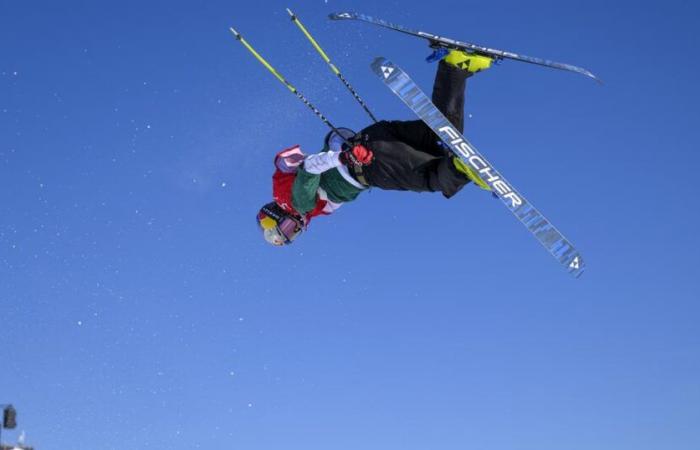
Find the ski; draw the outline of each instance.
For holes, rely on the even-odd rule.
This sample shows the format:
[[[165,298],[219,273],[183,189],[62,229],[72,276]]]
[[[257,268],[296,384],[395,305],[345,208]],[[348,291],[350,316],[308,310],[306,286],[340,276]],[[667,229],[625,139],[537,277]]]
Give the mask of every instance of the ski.
[[[538,240],[574,277],[578,278],[584,270],[585,264],[577,249],[530,203],[481,155],[447,119],[406,73],[400,68],[385,58],[380,57],[375,59],[371,65],[372,69],[387,86],[421,119],[427,124],[454,154],[480,174],[483,180],[490,186],[492,191]]]
[[[497,60],[510,59],[581,74],[593,79],[602,84],[602,81],[591,72],[583,68],[569,64],[562,63],[501,50],[485,47],[471,43],[443,37],[429,33],[411,29],[380,19],[359,13],[349,12],[343,12],[341,13],[330,13],[329,18],[333,20],[357,20],[366,22],[396,31],[428,40],[432,46],[452,48],[485,55],[495,58]]]

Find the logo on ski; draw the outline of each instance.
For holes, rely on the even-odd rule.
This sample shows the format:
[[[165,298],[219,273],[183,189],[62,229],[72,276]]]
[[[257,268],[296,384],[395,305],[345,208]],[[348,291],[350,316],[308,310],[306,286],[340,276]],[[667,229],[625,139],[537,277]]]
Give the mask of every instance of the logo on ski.
[[[579,269],[580,267],[579,258],[578,256],[574,258],[574,260],[570,263],[569,268],[575,269]]]
[[[393,67],[385,66],[381,66],[381,69],[385,79],[387,78],[393,73],[394,69]]]
[[[449,126],[441,126],[438,131],[447,135],[441,138],[444,142],[450,144],[456,154],[460,154],[463,158],[462,159],[469,163],[474,170],[478,171],[482,178],[502,197],[510,200],[513,209],[523,204],[523,202],[519,195],[505,181],[486,161],[483,157],[475,153],[456,130]]]

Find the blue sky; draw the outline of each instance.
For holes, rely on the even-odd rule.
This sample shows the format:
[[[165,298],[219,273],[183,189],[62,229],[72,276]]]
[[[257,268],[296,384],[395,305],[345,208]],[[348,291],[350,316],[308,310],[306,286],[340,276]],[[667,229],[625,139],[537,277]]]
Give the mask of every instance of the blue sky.
[[[2,435],[13,443],[22,429],[36,449],[70,448],[440,449],[697,449],[700,396],[698,246],[695,174],[698,167],[697,7],[689,2],[397,2],[327,1],[289,3],[184,2],[0,2],[0,310],[1,340],[0,403],[15,403],[19,427]],[[319,150],[325,127],[227,33],[233,25],[336,124],[359,129],[369,120],[288,19],[285,6],[293,9],[380,118],[412,119],[411,113],[370,73],[369,64],[375,56],[389,56],[429,92],[435,68],[422,61],[428,50],[422,41],[359,23],[331,23],[324,18],[331,11],[355,10],[447,36],[585,66],[605,80],[603,87],[580,76],[508,61],[472,79],[468,87],[466,137],[580,249],[589,266],[580,280],[572,280],[500,203],[472,186],[448,202],[439,195],[372,191],[329,218],[319,219],[295,245],[282,249],[266,246],[253,223],[256,210],[270,198],[273,153],[296,143],[309,152]]]

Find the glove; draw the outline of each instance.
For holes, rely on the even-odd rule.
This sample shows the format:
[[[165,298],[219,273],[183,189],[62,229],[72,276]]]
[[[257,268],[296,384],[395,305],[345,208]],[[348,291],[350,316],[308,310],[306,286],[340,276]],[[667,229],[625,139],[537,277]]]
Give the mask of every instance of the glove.
[[[351,148],[344,149],[340,155],[340,159],[341,163],[347,166],[353,165],[358,166],[366,166],[372,163],[373,159],[373,152],[361,144],[358,144]]]

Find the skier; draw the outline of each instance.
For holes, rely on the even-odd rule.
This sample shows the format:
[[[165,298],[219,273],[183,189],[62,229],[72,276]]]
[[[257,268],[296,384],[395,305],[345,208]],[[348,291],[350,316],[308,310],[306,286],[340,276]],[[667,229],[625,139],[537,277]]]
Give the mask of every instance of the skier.
[[[389,190],[406,190],[416,192],[440,192],[449,199],[471,181],[483,189],[490,190],[487,184],[468,166],[444,147],[435,133],[421,120],[408,121],[379,121],[365,128],[356,134],[347,128],[340,128],[326,135],[324,151],[306,156],[298,145],[281,151],[275,157],[276,170],[273,176],[273,201],[263,206],[257,216],[257,221],[267,242],[278,246],[292,243],[307,227],[313,217],[330,214],[346,202],[355,200],[361,192],[371,187]],[[491,66],[493,59],[486,56],[451,49],[439,62],[432,94],[432,101],[459,131],[463,132],[463,115],[466,81],[470,76]]]

